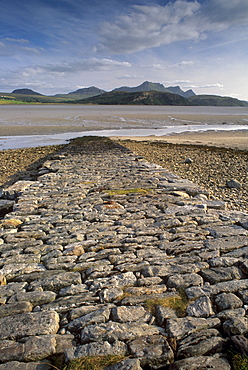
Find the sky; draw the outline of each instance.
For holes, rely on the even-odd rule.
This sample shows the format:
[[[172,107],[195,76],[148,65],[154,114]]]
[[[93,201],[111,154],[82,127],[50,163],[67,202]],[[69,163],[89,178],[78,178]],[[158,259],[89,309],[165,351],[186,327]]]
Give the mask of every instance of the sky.
[[[10,92],[19,88],[28,88],[46,95],[71,92],[84,87],[94,86],[108,91],[121,86],[136,86],[146,81],[163,83],[165,87],[178,85],[184,90],[192,89],[197,94],[210,94],[233,97],[248,101],[248,0],[106,0],[0,0],[0,92]]]

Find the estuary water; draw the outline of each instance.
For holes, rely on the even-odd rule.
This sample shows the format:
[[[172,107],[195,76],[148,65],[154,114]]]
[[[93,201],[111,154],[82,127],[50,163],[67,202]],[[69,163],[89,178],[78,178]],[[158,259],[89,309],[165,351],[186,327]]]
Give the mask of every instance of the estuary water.
[[[248,107],[199,107],[149,106],[104,106],[82,105],[1,105],[0,110],[0,150],[58,144],[62,144],[73,138],[86,135],[101,136],[148,136],[152,135],[159,136],[188,132],[218,131],[243,130],[248,130]]]

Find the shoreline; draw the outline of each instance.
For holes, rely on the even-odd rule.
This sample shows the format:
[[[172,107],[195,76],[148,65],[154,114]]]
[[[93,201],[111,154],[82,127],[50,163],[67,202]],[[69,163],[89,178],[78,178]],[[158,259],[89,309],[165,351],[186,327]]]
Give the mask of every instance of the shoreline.
[[[158,141],[169,142],[177,144],[191,144],[233,148],[232,149],[248,150],[248,125],[247,129],[242,126],[233,127],[233,125],[225,128],[219,125],[206,127],[204,124],[203,126],[190,126],[186,128],[185,126],[175,126],[160,128],[145,128],[119,129],[87,130],[75,132],[51,133],[46,133],[45,131],[41,134],[34,133],[31,135],[24,135],[0,136],[0,150],[36,147],[55,145],[65,145],[72,139],[79,137],[90,136],[99,136],[112,138],[114,140],[126,140],[130,139],[139,141],[143,141],[147,140],[152,141]]]
[[[173,134],[166,136],[135,136],[137,137],[129,136],[115,136],[110,139],[117,140],[130,140],[139,142],[141,141],[158,142],[169,143],[177,145],[183,144],[184,145],[194,145],[212,147],[217,148],[221,148],[241,150],[248,150],[248,130],[235,131],[219,131],[209,130],[204,132],[190,133]]]

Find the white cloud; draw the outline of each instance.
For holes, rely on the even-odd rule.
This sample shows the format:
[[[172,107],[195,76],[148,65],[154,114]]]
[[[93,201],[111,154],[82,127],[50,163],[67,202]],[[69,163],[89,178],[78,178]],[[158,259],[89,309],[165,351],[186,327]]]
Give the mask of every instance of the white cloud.
[[[14,39],[6,38],[1,40],[0,43],[0,56],[5,57],[7,57],[25,54],[32,55],[36,54],[37,55],[41,54],[41,53],[43,49],[29,46],[23,46],[28,43],[28,41],[23,39]]]
[[[209,84],[201,86],[198,87],[201,88],[214,88],[212,87],[217,88],[223,88],[224,86],[224,85],[217,83],[212,83],[214,84]]]
[[[154,5],[149,6],[135,5],[129,13],[118,17],[112,22],[105,22],[101,29],[102,43],[96,50],[101,51],[105,49],[118,54],[130,53],[140,51],[148,48],[157,47],[179,41],[192,40],[201,40],[207,37],[208,32],[216,32],[224,30],[233,26],[247,25],[248,17],[248,0],[209,0],[201,4],[196,1],[177,0],[164,6]]]
[[[9,42],[17,43],[21,44],[25,44],[29,43],[29,40],[25,39],[21,39],[13,38],[5,37],[7,38],[3,39]]]
[[[177,84],[175,85],[181,84],[179,85],[183,85],[184,88],[188,88],[189,87],[184,84],[189,84],[192,82],[189,80],[178,80],[174,79],[176,80],[170,80],[169,82],[169,80],[161,82],[166,86],[173,85]]]
[[[111,71],[120,69],[124,68],[128,68],[132,65],[127,62],[121,62],[111,59],[103,59],[91,58],[73,62],[50,63],[50,64],[27,66],[29,67],[20,68],[17,70],[9,73],[12,77],[17,76],[25,78],[32,78],[39,75],[43,76],[48,74],[52,75],[63,76],[68,74],[75,75],[81,72]]]
[[[187,60],[189,61],[182,61],[172,65],[169,67],[182,67],[186,66],[187,67],[191,66],[195,64],[195,62],[193,61]]]
[[[114,23],[106,22],[102,25],[101,34],[103,38],[102,46],[107,49],[115,53],[129,53],[143,50],[147,48],[160,46],[164,44],[169,44],[174,41],[190,39],[197,39],[199,34],[189,23],[190,19],[200,6],[197,2],[187,2],[179,0],[174,3],[170,3],[165,6],[154,5],[152,6],[141,6],[139,5],[133,6],[133,10],[129,15],[120,16]]]
[[[85,59],[74,62],[67,62],[56,64],[48,64],[43,66],[35,67],[52,73],[73,73],[84,71],[106,71],[114,69],[125,68],[132,66],[129,62],[121,62],[111,59],[104,58],[104,59],[91,58],[89,59]]]
[[[133,75],[128,75],[130,74],[126,75],[117,76],[117,79],[132,79],[143,78],[143,76]]]

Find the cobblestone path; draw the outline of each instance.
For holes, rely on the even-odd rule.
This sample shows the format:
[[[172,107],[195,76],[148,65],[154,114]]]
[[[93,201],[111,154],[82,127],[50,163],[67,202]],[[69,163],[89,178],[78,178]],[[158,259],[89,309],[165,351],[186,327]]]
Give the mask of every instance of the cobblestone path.
[[[2,214],[8,211],[0,222],[0,369],[19,370],[50,369],[49,361],[54,354],[64,354],[66,362],[86,356],[113,355],[127,356],[121,362],[108,368],[112,370],[167,369],[232,369],[225,353],[233,346],[242,353],[247,352],[248,316],[248,214],[236,211],[226,211],[224,201],[209,201],[207,191],[186,180],[180,178],[161,167],[150,163],[135,155],[127,149],[105,138],[88,138],[81,140],[76,140],[53,155],[39,170],[37,181],[17,183],[3,192],[0,207]],[[12,200],[18,194],[17,201]]]

